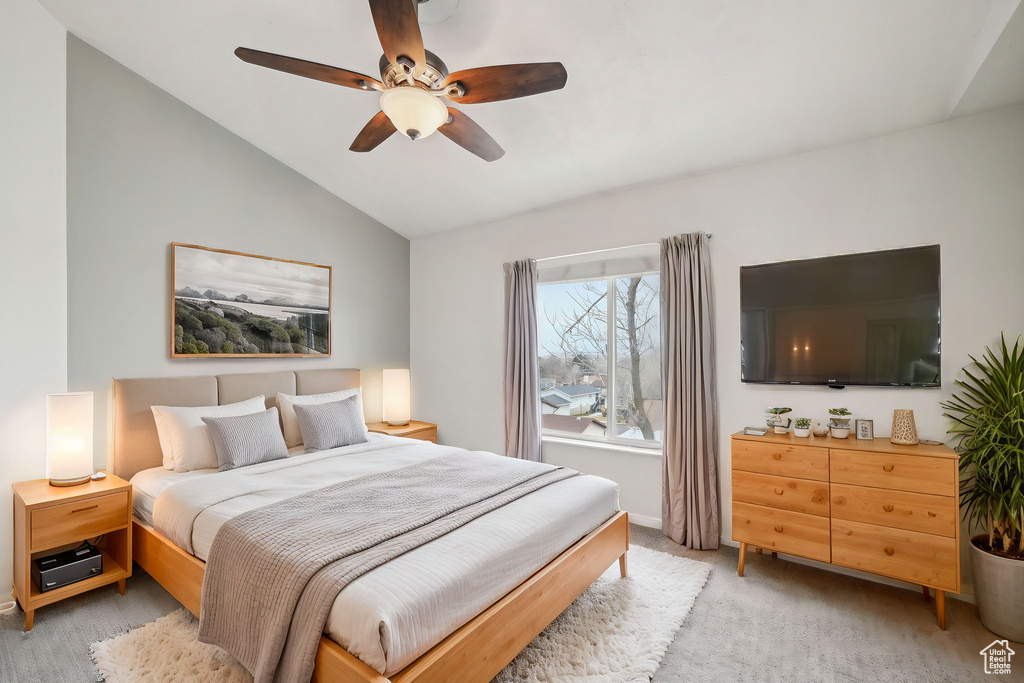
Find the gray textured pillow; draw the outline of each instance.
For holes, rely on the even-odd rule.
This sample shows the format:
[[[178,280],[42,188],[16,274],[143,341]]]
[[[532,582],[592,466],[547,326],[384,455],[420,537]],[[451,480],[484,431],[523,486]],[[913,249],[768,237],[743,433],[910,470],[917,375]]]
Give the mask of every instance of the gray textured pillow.
[[[264,411],[247,415],[215,418],[211,417],[202,417],[203,422],[208,426],[214,443],[219,465],[218,471],[223,471],[288,457],[288,452],[279,423],[278,411],[275,407]]]
[[[359,396],[353,396],[342,400],[321,404],[293,405],[298,421],[306,453],[367,442],[366,433]]]

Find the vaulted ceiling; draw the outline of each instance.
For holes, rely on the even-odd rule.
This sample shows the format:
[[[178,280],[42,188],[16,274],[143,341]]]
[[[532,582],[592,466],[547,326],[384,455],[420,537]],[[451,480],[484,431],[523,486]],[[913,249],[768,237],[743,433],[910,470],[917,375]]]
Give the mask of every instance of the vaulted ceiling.
[[[486,222],[547,205],[656,180],[703,173],[944,121],[953,116],[1024,102],[1024,11],[1019,0],[767,0],[746,2],[706,0],[514,0],[429,0],[456,9],[449,20],[422,25],[425,44],[453,69],[529,61],[563,61],[570,77],[564,90],[519,100],[460,106],[507,150],[503,159],[486,163],[438,135],[414,142],[396,134],[368,155],[347,151],[352,139],[380,107],[375,95],[292,76],[242,63],[231,52],[240,45],[375,74],[381,52],[367,3],[360,0],[184,0],[160,3],[131,0],[40,0],[67,29],[147,79],[383,223],[410,238]]]

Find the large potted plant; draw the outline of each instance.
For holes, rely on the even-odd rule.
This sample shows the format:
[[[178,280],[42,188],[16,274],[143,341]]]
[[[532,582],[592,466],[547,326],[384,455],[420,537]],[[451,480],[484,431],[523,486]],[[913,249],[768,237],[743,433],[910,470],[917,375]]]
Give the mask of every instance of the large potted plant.
[[[964,369],[965,379],[954,382],[959,390],[942,406],[955,425],[949,432],[957,436],[961,475],[960,496],[965,518],[988,532],[970,539],[975,592],[982,623],[992,632],[1018,642],[1024,642],[1024,548],[1022,544],[1022,525],[1024,521],[1024,350],[1019,336],[1010,351],[1003,337],[997,354],[987,347],[981,360],[971,356],[974,365]]]

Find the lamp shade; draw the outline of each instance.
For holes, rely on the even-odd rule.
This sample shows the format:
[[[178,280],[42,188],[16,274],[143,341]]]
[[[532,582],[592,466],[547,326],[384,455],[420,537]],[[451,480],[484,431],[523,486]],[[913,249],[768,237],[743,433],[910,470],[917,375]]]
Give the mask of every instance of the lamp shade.
[[[384,369],[383,374],[383,418],[389,425],[401,425],[408,424],[411,418],[410,398],[411,390],[410,373],[409,369]]]
[[[56,486],[68,486],[88,482],[93,472],[93,392],[77,392],[46,395],[47,419],[47,467],[50,484]]]
[[[382,109],[399,132],[414,140],[427,137],[448,120],[448,109],[438,98],[417,87],[405,86],[388,89],[382,93],[380,103]]]

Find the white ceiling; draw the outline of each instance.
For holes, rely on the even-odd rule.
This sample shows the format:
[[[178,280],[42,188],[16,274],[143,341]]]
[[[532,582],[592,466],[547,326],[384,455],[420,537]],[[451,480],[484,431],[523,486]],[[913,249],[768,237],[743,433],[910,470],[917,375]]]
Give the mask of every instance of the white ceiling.
[[[460,107],[506,148],[505,157],[486,164],[439,135],[415,142],[396,135],[368,155],[348,152],[349,143],[379,107],[377,96],[248,65],[231,54],[235,47],[244,46],[335,65],[373,75],[381,52],[367,4],[359,0],[184,0],[162,3],[133,0],[40,0],[69,31],[383,223],[410,238],[486,222],[547,205],[636,184],[711,171],[939,122],[950,117],[967,94],[970,111],[1023,102],[1022,82],[1004,89],[1020,71],[1020,40],[999,40],[1008,21],[1020,35],[1021,0],[767,0],[742,2],[709,0],[515,0],[462,0],[451,20],[423,27],[425,43],[453,69],[528,61],[563,61],[570,76],[565,90],[518,100]]]

